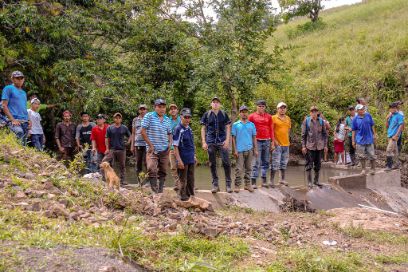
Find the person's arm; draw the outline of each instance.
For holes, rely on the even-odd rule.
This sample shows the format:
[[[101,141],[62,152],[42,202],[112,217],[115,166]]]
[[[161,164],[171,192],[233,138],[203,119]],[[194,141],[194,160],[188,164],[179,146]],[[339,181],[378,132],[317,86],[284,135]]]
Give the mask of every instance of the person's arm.
[[[322,130],[323,137],[324,143],[324,149],[326,153],[328,149],[328,137],[329,139],[328,131],[325,125],[324,127],[323,125]]]
[[[59,125],[57,125],[55,133],[55,137],[58,148],[61,152],[64,152],[64,148],[61,145],[61,143],[59,137],[60,139],[60,129]]]
[[[302,149],[302,153],[305,154],[306,154],[307,149],[306,148],[307,137],[306,128],[306,118],[305,121],[303,121],[301,128],[301,137]]]
[[[2,100],[3,111],[11,122],[12,122],[12,125],[18,126],[22,124],[17,120],[16,121],[10,112],[9,108],[8,107],[8,100]]]
[[[271,140],[271,144],[270,148],[272,152],[275,148],[275,141],[274,128],[274,124],[272,116],[270,118],[270,125],[269,129],[270,129]]]
[[[125,126],[126,130],[126,132],[125,132],[127,139],[128,137],[127,144],[128,145],[132,143],[132,139],[131,139],[132,137],[131,136],[132,134],[129,129]]]
[[[177,162],[177,168],[182,169],[184,169],[184,164],[182,160],[181,159],[179,151],[179,147],[175,145],[174,146],[174,151]]]
[[[392,138],[394,141],[398,141],[400,135],[403,130],[403,124],[400,124],[396,133]]]
[[[108,154],[110,151],[110,136],[111,138],[109,127],[108,128],[106,132],[105,139],[105,143],[106,149],[105,154]]]
[[[206,151],[208,150],[208,146],[206,142],[206,126],[204,125],[202,125],[201,130],[201,136],[202,144],[202,148]]]
[[[354,129],[352,132],[352,145],[355,149],[356,144],[355,139],[355,135],[356,133]]]
[[[149,147],[149,151],[150,153],[154,151],[154,147],[152,143],[148,137],[147,135],[146,128],[143,127],[141,133],[142,136],[144,140],[147,144]]]
[[[226,139],[223,145],[224,150],[225,149],[228,149],[231,135],[231,124],[227,124],[226,127]]]
[[[81,148],[80,137],[80,133],[81,125],[79,125],[76,127],[75,136],[76,144],[79,151]]]
[[[232,138],[232,150],[235,157],[238,158],[238,153],[236,145],[236,136],[233,135]]]
[[[168,138],[169,146],[170,147],[173,145],[173,138],[171,132],[169,135],[168,133]],[[170,150],[170,148],[168,150],[169,152]]]
[[[135,145],[135,136],[136,132],[135,123],[134,121],[132,126],[131,141],[131,145],[130,149],[133,154],[135,150],[134,143]]]
[[[253,135],[252,139],[253,143],[254,150],[254,154],[257,158],[258,154],[258,149],[257,144],[256,135]]]

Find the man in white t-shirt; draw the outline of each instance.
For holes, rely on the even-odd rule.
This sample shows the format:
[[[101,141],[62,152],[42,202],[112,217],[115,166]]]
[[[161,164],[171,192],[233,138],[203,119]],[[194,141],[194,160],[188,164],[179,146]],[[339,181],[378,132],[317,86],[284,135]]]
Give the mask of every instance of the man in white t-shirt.
[[[33,98],[30,102],[31,106],[31,108],[27,110],[29,120],[31,121],[31,128],[28,132],[31,138],[31,143],[37,150],[41,151],[43,150],[43,146],[45,143],[45,138],[43,130],[41,123],[41,117],[39,113],[37,112],[40,106],[41,101],[37,98]]]

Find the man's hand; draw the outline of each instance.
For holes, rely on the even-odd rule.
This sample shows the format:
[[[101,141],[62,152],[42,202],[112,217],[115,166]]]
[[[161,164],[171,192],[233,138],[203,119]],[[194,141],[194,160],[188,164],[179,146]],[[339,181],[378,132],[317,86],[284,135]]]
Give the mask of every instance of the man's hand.
[[[207,143],[203,142],[205,143],[202,143],[202,147],[206,152],[208,150],[208,146]]]
[[[324,147],[324,152],[328,152],[328,147]]]
[[[178,169],[184,169],[185,167],[182,161],[177,161],[177,165]]]
[[[43,138],[43,144],[47,143],[46,142],[46,138],[44,136]]]
[[[392,138],[393,141],[398,141],[398,137],[399,139],[398,135],[394,135]]]
[[[109,149],[105,149],[107,150],[104,152],[105,155],[109,154],[110,150]]]
[[[275,149],[275,143],[273,142],[271,142],[270,151],[274,151]]]
[[[387,121],[392,115],[392,113],[390,111],[386,117]]]
[[[254,149],[254,156],[257,157],[258,157],[259,154],[257,149]]]
[[[197,157],[195,155],[194,158],[194,162],[196,166],[198,163]]]
[[[150,154],[154,152],[154,146],[153,145],[149,145],[148,153]]]
[[[13,126],[20,126],[21,125],[20,121],[16,120],[13,120],[12,123]]]
[[[377,138],[377,134],[375,133],[374,132],[373,137],[374,143],[376,143]]]
[[[60,152],[64,152],[65,151],[64,147],[60,146],[59,149]]]
[[[302,152],[305,156],[307,152],[307,148],[305,147],[302,148]]]
[[[131,145],[130,149],[132,154],[134,155],[135,153],[135,146],[133,145]]]
[[[356,147],[356,143],[354,142],[353,141],[352,145],[355,150]]]
[[[92,152],[94,155],[97,153],[97,150],[94,148],[93,147]]]
[[[235,150],[234,155],[237,159],[238,157],[238,152],[236,151]]]
[[[226,149],[230,148],[229,147],[229,141],[225,141],[223,144],[223,148]]]

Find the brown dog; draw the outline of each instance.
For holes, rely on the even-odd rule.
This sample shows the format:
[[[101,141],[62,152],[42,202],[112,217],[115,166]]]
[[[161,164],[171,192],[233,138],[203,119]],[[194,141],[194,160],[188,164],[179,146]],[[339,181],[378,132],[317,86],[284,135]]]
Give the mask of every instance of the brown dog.
[[[108,186],[108,188],[115,188],[119,190],[120,184],[120,179],[115,172],[108,162],[102,162],[100,165],[104,172],[106,182]]]

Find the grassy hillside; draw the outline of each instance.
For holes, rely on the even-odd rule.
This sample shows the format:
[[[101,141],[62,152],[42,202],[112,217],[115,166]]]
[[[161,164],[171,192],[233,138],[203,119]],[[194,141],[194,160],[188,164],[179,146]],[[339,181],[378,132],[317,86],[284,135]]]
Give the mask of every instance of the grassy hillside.
[[[378,121],[380,130],[384,127],[380,124],[385,113],[388,102],[400,99],[407,101],[408,75],[408,0],[370,0],[360,4],[324,11],[321,16],[322,22],[313,27],[306,19],[296,20],[286,25],[279,26],[274,36],[267,44],[271,50],[277,45],[284,47],[282,54],[286,62],[289,74],[284,78],[279,78],[285,87],[275,93],[278,98],[293,100],[292,106],[302,106],[307,113],[307,105],[317,102],[327,113],[328,117],[334,120],[340,116],[349,104],[355,104],[354,100],[358,96],[363,96],[369,98],[370,110]]]

